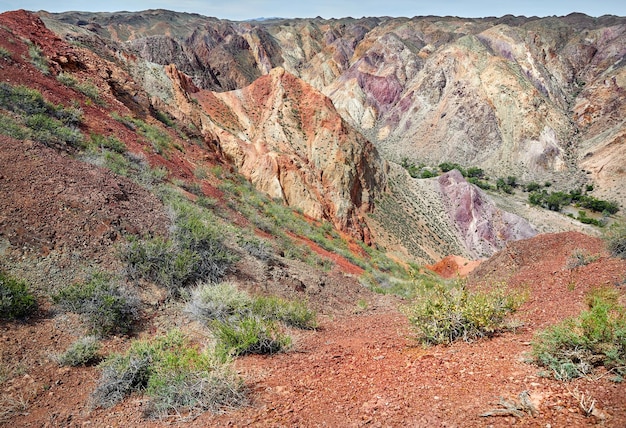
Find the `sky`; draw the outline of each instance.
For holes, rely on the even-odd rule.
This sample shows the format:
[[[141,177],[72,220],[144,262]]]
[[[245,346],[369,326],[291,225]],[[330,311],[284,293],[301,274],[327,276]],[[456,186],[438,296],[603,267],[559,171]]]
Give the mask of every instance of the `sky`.
[[[591,16],[599,16],[607,14],[626,16],[626,0],[518,0],[514,1],[494,0],[311,0],[300,1],[268,0],[214,0],[210,1],[192,0],[141,0],[137,1],[103,0],[52,0],[0,0],[0,12],[19,9],[34,11],[45,10],[51,12],[74,11],[98,11],[102,12],[127,11],[139,11],[149,9],[165,9],[184,12],[188,12],[225,19],[242,20],[264,17],[305,18],[317,17],[330,18],[374,16],[410,17],[425,15],[472,17],[501,16],[508,14],[531,16],[560,16],[575,12],[585,13]]]

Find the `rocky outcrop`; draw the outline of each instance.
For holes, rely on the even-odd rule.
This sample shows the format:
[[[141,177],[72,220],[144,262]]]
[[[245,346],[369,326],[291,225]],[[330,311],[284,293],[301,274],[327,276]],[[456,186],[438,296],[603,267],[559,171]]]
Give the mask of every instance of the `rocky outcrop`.
[[[170,65],[168,72],[176,88],[178,104],[188,117],[194,117],[205,135],[210,135],[218,148],[256,188],[313,218],[330,220],[337,228],[369,241],[369,234],[361,216],[372,209],[375,198],[384,190],[386,181],[384,164],[373,145],[346,123],[338,114],[329,99],[309,85],[280,68],[276,68],[247,87],[237,91],[218,93],[201,90],[191,95],[185,89],[187,84],[183,75]]]
[[[437,178],[437,183],[446,207],[450,222],[456,229],[461,241],[468,252],[473,258],[489,257],[502,248],[509,242],[529,238],[537,234],[536,230],[525,220],[514,214],[498,209],[488,196],[477,187],[467,182],[457,170],[453,170]]]
[[[377,203],[376,210],[366,218],[378,243],[397,252],[399,257],[409,256],[413,259],[428,264],[434,263],[449,255],[454,255],[472,259],[487,258],[510,242],[534,236],[537,232],[532,225],[521,217],[497,208],[491,197],[479,188],[467,182],[458,171],[453,170],[437,178],[425,179],[414,179],[400,166],[392,164],[388,175],[389,189]]]

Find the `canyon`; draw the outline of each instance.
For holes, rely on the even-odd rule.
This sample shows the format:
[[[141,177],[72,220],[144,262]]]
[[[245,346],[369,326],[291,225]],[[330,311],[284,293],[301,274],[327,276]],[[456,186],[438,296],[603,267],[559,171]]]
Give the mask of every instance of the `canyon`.
[[[141,308],[135,331],[100,340],[107,356],[126,350],[133,341],[178,328],[204,346],[211,335],[189,314],[187,289],[177,295],[151,279],[133,277],[123,254],[135,242],[169,243],[182,233],[178,220],[198,211],[219,232],[230,264],[222,278],[251,293],[303,300],[320,313],[320,328],[293,332],[296,352],[238,357],[234,363],[252,397],[247,406],[223,413],[204,412],[186,420],[193,426],[362,426],[495,426],[552,424],[621,426],[626,421],[624,383],[588,377],[571,382],[597,398],[597,412],[584,414],[570,385],[540,374],[527,360],[530,344],[539,330],[581,312],[587,292],[601,286],[615,287],[623,302],[625,261],[610,254],[600,236],[623,221],[626,202],[626,17],[610,16],[521,17],[510,16],[469,19],[455,17],[286,19],[239,22],[163,10],[107,13],[23,11],[0,13],[0,252],[0,268],[29,282],[40,306],[33,318],[0,323],[0,422],[28,426],[161,426],[172,421],[145,419],[146,401],[139,393],[117,404],[113,411],[89,404],[99,368],[93,366],[59,367],[53,356],[86,331],[77,314],[60,313],[51,296],[65,285],[85,282],[94,271],[106,271],[138,296]],[[414,296],[401,287],[445,280],[464,279],[471,289],[487,282],[504,285],[530,296],[520,309],[515,328],[489,339],[423,348],[414,342],[405,311]],[[580,222],[579,206],[553,211],[529,203],[530,184],[547,191],[575,192],[614,203],[618,212],[590,213],[608,227]],[[505,398],[515,400],[526,391],[539,413],[485,418],[483,414]],[[583,267],[568,265],[576,253],[590,256]]]

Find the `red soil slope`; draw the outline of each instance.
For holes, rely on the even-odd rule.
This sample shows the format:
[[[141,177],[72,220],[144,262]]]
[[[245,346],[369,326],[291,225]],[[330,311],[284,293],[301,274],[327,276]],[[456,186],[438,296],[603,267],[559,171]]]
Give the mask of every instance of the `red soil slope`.
[[[531,296],[515,317],[525,324],[515,332],[506,333],[492,339],[424,349],[413,341],[405,318],[381,296],[371,296],[371,306],[364,312],[323,318],[320,330],[299,334],[294,352],[270,356],[251,356],[239,359],[235,364],[251,388],[253,401],[249,407],[220,415],[204,414],[186,425],[191,426],[411,426],[422,427],[547,426],[589,426],[598,423],[612,427],[626,426],[626,384],[610,382],[610,376],[602,376],[565,383],[539,376],[540,368],[526,362],[533,336],[537,330],[584,309],[583,294],[592,287],[625,283],[626,261],[606,257],[600,240],[576,233],[541,236],[514,244],[483,264],[471,277],[472,281],[507,279],[511,285],[523,284]],[[24,410],[16,410],[9,422],[15,426],[73,426],[164,426],[164,421],[142,421],[142,397],[132,397],[112,409],[90,410],[87,404],[97,376],[96,368],[65,369],[57,367],[49,358],[50,352],[63,350],[69,340],[69,332],[56,330],[54,318],[42,318],[27,324],[4,324],[0,333],[4,362],[19,361],[26,367],[25,373],[3,384],[3,396],[16,399],[23,397],[27,404]],[[516,399],[522,391],[527,391],[538,410],[537,415],[486,417],[480,415],[497,407],[499,398]],[[564,265],[575,248],[601,256],[586,266],[570,269]],[[590,417],[584,416],[575,397],[578,392],[595,399],[597,411]],[[114,338],[105,344],[108,350],[118,347],[120,342]]]

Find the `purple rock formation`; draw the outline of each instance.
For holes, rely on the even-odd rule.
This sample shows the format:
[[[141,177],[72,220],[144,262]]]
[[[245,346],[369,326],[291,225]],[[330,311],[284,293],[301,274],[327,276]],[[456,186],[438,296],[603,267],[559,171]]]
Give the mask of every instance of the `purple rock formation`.
[[[484,191],[466,181],[459,171],[453,170],[440,176],[437,183],[451,221],[455,226],[462,242],[473,257],[488,257],[505,246],[506,242],[529,238],[538,234],[531,224],[524,219],[516,215],[499,209]]]

